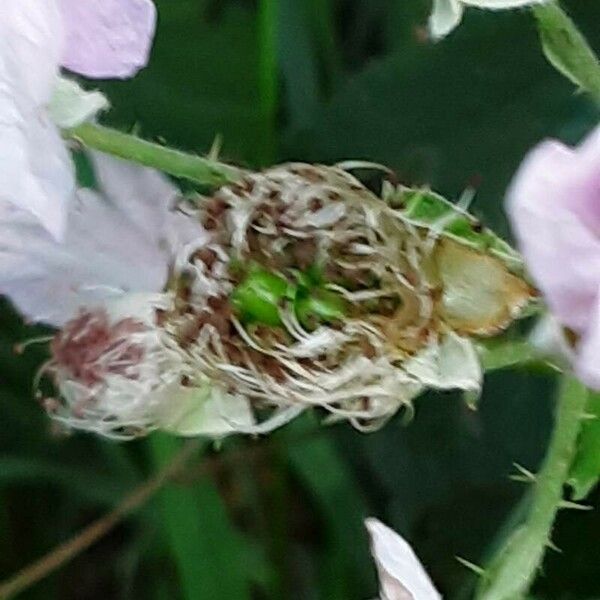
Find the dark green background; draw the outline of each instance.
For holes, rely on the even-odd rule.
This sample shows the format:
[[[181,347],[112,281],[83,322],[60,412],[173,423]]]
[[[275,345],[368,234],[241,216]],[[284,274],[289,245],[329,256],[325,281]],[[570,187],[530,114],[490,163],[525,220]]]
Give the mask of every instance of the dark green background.
[[[223,139],[222,158],[253,168],[288,159],[330,162],[342,159],[369,159],[389,165],[407,183],[428,183],[453,199],[469,184],[479,187],[474,209],[486,223],[507,233],[501,207],[504,189],[527,149],[549,134],[575,143],[598,120],[594,109],[546,64],[539,49],[532,17],[524,11],[490,14],[470,9],[461,27],[437,46],[422,42],[421,30],[430,7],[419,0],[277,0],[160,0],[158,33],[151,65],[133,81],[101,84],[114,105],[105,122],[190,151],[207,152],[217,134]],[[526,488],[508,479],[515,462],[535,471],[544,451],[551,422],[553,380],[530,373],[501,373],[488,377],[478,412],[468,410],[458,395],[428,395],[417,400],[415,418],[407,426],[399,415],[377,434],[361,435],[346,425],[324,428],[308,415],[265,440],[229,439],[220,450],[210,447],[193,461],[192,468],[152,502],[63,569],[21,596],[28,599],[239,599],[366,600],[376,595],[376,581],[361,520],[374,514],[410,539],[446,598],[468,598],[471,574],[455,560],[456,555],[479,564]],[[5,305],[0,314],[0,573],[6,577],[108,510],[175,452],[180,441],[162,437],[120,446],[79,433],[70,437],[58,436],[31,395],[31,379],[44,354],[38,349],[16,357],[12,345],[33,335]],[[600,517],[595,512],[561,514],[553,540],[564,552],[549,555],[535,590],[536,597],[552,600],[600,598],[600,565],[596,559]],[[600,5],[590,0],[570,3],[571,13],[596,48],[600,48]]]

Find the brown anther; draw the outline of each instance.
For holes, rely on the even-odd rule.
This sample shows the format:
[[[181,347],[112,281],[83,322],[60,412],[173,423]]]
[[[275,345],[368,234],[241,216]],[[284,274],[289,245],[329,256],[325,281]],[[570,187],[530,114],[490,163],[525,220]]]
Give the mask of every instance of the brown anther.
[[[203,248],[196,251],[192,256],[192,261],[199,260],[204,263],[209,270],[210,270],[216,261],[218,256],[214,250],[207,248]]]
[[[89,386],[100,382],[109,374],[116,374],[133,379],[137,378],[134,369],[141,361],[144,355],[144,349],[136,339],[135,335],[144,331],[145,326],[131,318],[123,319],[112,325],[105,310],[93,312],[83,312],[76,318],[69,322],[55,336],[51,344],[51,350],[54,361],[59,367],[68,371],[72,378]]]
[[[213,313],[207,320],[207,324],[212,325],[217,331],[219,335],[224,338],[229,336],[231,332],[232,324],[228,317],[223,314],[219,313]]]
[[[215,217],[219,217],[227,210],[228,206],[227,202],[221,198],[217,197],[214,197],[207,202],[205,206],[205,210],[208,215]]]
[[[308,268],[315,262],[317,253],[317,245],[314,239],[304,239],[294,244],[292,248],[293,257],[298,267],[303,270]]]
[[[376,350],[369,340],[363,338],[360,343],[360,346],[363,354],[366,358],[371,359],[376,356]]]
[[[166,323],[168,312],[164,309],[158,308],[156,309],[155,310],[155,324],[161,327]]]
[[[309,166],[304,166],[306,167],[302,167],[291,169],[292,173],[296,174],[302,177],[308,181],[312,183],[319,183],[324,181],[324,177],[318,170],[313,168]]]
[[[228,314],[230,314],[231,310],[228,304],[228,300],[226,296],[210,296],[207,300],[208,306],[214,311],[223,311],[227,310]]]
[[[49,413],[57,413],[61,407],[61,403],[55,398],[51,397],[46,397],[41,400],[41,404],[44,410]]]
[[[323,206],[323,202],[320,198],[316,197],[315,197],[310,200],[309,204],[309,208],[312,212],[316,212],[322,208]]]
[[[242,181],[241,185],[242,185],[244,190],[250,193],[254,190],[255,186],[255,181],[251,178],[247,178]]]
[[[203,227],[208,231],[212,231],[216,230],[218,226],[218,222],[216,218],[210,215],[206,215],[202,222]]]
[[[386,297],[379,300],[377,312],[381,315],[387,317],[393,316],[396,312],[400,304],[399,298],[395,297]]]

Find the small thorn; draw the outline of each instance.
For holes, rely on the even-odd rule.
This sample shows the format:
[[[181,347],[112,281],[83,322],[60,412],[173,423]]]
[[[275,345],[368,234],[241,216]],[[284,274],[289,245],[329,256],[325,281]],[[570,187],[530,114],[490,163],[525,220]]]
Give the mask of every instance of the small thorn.
[[[556,545],[552,540],[548,539],[546,542],[546,547],[560,554],[562,554],[562,550],[557,546]]]
[[[536,481],[536,475],[524,467],[517,463],[513,463],[514,468],[518,471],[518,474],[514,474],[509,476],[510,479],[516,481],[528,483],[532,483]]]
[[[480,398],[481,395],[479,391],[474,391],[471,390],[463,392],[463,400],[469,410],[475,411],[477,410]]]
[[[587,421],[596,420],[599,418],[598,415],[590,413],[584,413],[586,412],[582,413],[580,418]]]
[[[218,161],[221,152],[222,146],[222,138],[221,134],[217,134],[214,139],[210,149],[207,156],[208,159],[214,161]]]
[[[585,511],[592,510],[592,506],[580,504],[578,503],[566,500],[562,500],[559,504],[559,509],[570,509],[574,510]]]
[[[459,556],[455,556],[455,559],[465,567],[480,577],[485,577],[485,569],[478,565]]]

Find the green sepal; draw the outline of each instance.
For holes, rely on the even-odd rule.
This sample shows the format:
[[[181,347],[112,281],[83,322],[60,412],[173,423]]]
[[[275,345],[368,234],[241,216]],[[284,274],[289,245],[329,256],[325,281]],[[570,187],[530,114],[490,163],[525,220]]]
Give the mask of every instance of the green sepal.
[[[389,193],[386,199],[392,206],[398,210],[404,219],[419,227],[431,230],[433,234],[450,238],[458,242],[483,252],[494,255],[505,263],[512,271],[519,272],[523,271],[523,262],[521,256],[506,242],[488,228],[482,226],[479,220],[438,194],[428,189],[418,189],[399,187]]]

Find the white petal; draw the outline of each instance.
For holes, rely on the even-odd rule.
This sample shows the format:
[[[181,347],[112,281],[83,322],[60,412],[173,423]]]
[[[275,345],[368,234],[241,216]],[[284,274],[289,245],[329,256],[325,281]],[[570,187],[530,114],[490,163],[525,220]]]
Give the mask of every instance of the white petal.
[[[171,402],[165,403],[160,407],[162,413],[157,421],[162,429],[178,435],[187,436],[203,435],[213,437],[222,437],[240,431],[244,431],[254,425],[254,418],[247,399],[240,397],[222,393],[207,382],[204,387],[192,388],[188,390],[180,389]]]
[[[450,332],[445,335],[441,344],[429,346],[425,351],[417,355],[405,363],[404,369],[424,385],[439,389],[457,389],[477,391],[481,388],[483,374],[479,358],[472,342],[468,339]]]
[[[69,155],[56,129],[46,114],[46,104],[50,99],[58,71],[62,34],[60,16],[53,0],[4,0],[0,5],[0,116],[0,201],[7,201],[30,212],[57,238],[62,235],[66,218],[67,204],[74,187],[73,171]]]
[[[159,291],[165,283],[167,276],[168,256],[141,232],[123,217],[119,210],[89,190],[81,190],[74,199],[64,242],[57,242],[34,221],[22,218],[18,224],[7,222],[0,224],[0,292],[10,297],[20,310],[31,319],[54,325],[61,325],[75,314],[79,307],[128,291]]]
[[[441,596],[436,590],[422,565],[410,546],[402,537],[379,521],[373,518],[367,518],[365,523],[371,539],[371,551],[376,564],[380,580],[380,588],[381,600],[441,600]]]
[[[59,0],[66,31],[65,51],[62,63],[65,67],[87,77],[98,78],[124,78],[133,76],[138,70],[147,64],[156,25],[156,10],[152,0]]]
[[[577,347],[577,356],[574,362],[575,371],[578,377],[587,385],[594,390],[600,391],[600,296],[599,294],[593,314],[591,315],[587,330],[579,343]]]
[[[97,303],[127,292],[157,292],[162,290],[167,280],[169,266],[175,258],[168,238],[179,221],[167,210],[175,190],[161,179],[149,170],[133,167],[111,159],[105,159],[101,178],[119,197],[103,197],[89,190],[80,190],[74,198],[64,241],[56,242],[29,214],[16,210],[0,210],[0,293],[9,296],[21,311],[31,319],[59,326],[74,316],[79,307]],[[120,196],[119,180],[128,194]],[[198,224],[195,229],[199,237],[205,234]],[[156,184],[153,189],[145,186],[152,181]]]
[[[494,10],[498,9],[512,9],[537,4],[541,4],[549,0],[461,0],[466,5],[467,5],[484,9],[490,9]]]
[[[36,105],[41,106],[49,100],[57,73],[63,48],[63,33],[62,18],[55,0],[3,0],[0,4],[0,67],[4,85],[4,77],[9,76],[11,84],[18,86],[20,93]]]
[[[502,9],[512,9],[535,4],[540,4],[549,0],[434,0],[434,7],[429,20],[429,28],[430,34],[433,39],[439,39],[445,36],[449,33],[460,23],[465,6],[470,6],[483,9],[499,10]]]
[[[439,39],[445,36],[453,30],[461,22],[463,11],[463,7],[459,0],[434,0],[433,10],[430,16],[428,24],[431,37],[434,39]]]
[[[99,186],[114,205],[132,222],[143,228],[147,235],[155,239],[156,243],[172,247],[181,246],[192,241],[200,243],[209,237],[199,224],[194,222],[191,218],[173,210],[173,206],[179,193],[177,188],[171,183],[167,177],[152,169],[140,167],[132,163],[116,159],[102,153],[96,152],[90,154]]]
[[[546,141],[531,151],[519,169],[508,192],[506,208],[522,253],[532,275],[543,292],[550,307],[561,323],[580,333],[586,330],[594,312],[600,280],[600,243],[597,233],[599,223],[596,191],[599,170],[585,157],[557,142]],[[598,135],[590,139],[600,148]],[[595,207],[595,212],[585,205],[590,203]]]
[[[548,314],[541,317],[535,325],[529,335],[529,341],[534,348],[538,351],[539,355],[548,359],[558,366],[567,368],[569,364],[573,364],[575,359],[575,354],[573,350],[570,346],[566,337],[564,328],[560,325],[553,315]]]
[[[97,91],[88,92],[84,90],[74,81],[62,77],[58,77],[48,109],[52,120],[58,127],[67,129],[74,127],[92,118],[99,112],[108,108],[109,104],[105,96]]]

